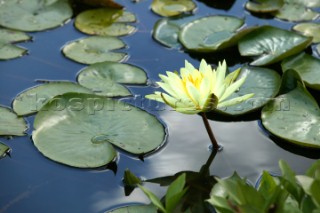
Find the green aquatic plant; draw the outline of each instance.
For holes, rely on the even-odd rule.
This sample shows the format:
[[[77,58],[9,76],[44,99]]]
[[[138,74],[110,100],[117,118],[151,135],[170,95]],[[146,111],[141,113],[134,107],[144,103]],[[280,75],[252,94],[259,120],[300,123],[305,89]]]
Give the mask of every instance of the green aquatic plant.
[[[219,148],[211,129],[205,113],[213,110],[219,107],[225,107],[237,104],[250,98],[254,95],[253,93],[230,99],[227,98],[238,90],[245,81],[245,77],[235,81],[241,70],[239,69],[231,73],[226,76],[227,67],[226,62],[220,63],[216,70],[214,69],[203,60],[202,59],[199,69],[194,68],[194,66],[187,61],[185,61],[185,67],[180,69],[180,74],[176,72],[167,72],[167,76],[160,74],[159,77],[163,80],[157,84],[167,93],[157,91],[153,94],[145,96],[149,99],[165,103],[177,111],[186,114],[194,114],[201,113],[204,123],[212,143],[215,149]]]

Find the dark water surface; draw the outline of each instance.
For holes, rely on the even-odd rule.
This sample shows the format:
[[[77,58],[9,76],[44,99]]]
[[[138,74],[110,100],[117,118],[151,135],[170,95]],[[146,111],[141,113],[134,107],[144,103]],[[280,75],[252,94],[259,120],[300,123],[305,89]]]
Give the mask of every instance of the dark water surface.
[[[169,136],[165,147],[153,154],[145,158],[144,162],[121,151],[117,162],[118,166],[116,174],[109,169],[80,169],[68,167],[50,160],[41,155],[34,146],[31,139],[32,128],[28,131],[28,135],[11,139],[0,138],[13,149],[12,157],[0,160],[0,212],[16,213],[17,212],[103,212],[122,205],[132,203],[150,203],[141,190],[135,190],[129,197],[125,197],[121,181],[124,170],[128,168],[137,175],[146,178],[152,178],[174,174],[183,170],[189,170],[198,171],[208,158],[210,153],[208,149],[210,142],[200,116],[179,114],[168,109],[159,111],[150,106],[145,106],[147,110],[157,115],[167,125]],[[277,139],[271,140],[262,128],[258,120],[259,116],[253,116],[247,121],[214,121],[210,122],[217,139],[224,147],[223,151],[217,154],[216,158],[210,168],[212,174],[222,177],[230,176],[235,169],[242,176],[248,177],[250,182],[254,183],[263,170],[279,173],[278,163],[279,159],[285,159],[297,173],[303,173],[320,154],[316,151],[305,150],[298,147],[292,147]],[[72,20],[62,27],[44,32],[30,33],[34,41],[20,44],[29,50],[29,55],[13,60],[0,62],[0,105],[10,106],[13,99],[18,93],[30,87],[38,84],[36,80],[76,80],[76,73],[86,65],[79,64],[64,58],[60,51],[62,46],[67,42],[86,36],[74,29]],[[130,57],[127,62],[144,68],[151,80],[159,80],[158,74],[182,67],[186,58],[197,67],[199,63],[198,56],[192,56],[183,52],[166,48],[157,43],[152,39],[151,32],[154,24],[160,17],[149,10],[151,0],[135,4],[127,0],[120,2],[126,6],[127,10],[136,14],[139,21],[135,24],[139,30],[134,34],[122,38],[129,45],[124,51],[129,53]],[[253,16],[243,10],[244,0],[237,0],[229,11],[213,9],[198,1],[197,15],[227,14],[246,18],[247,25],[275,25],[289,30],[293,24],[272,19],[261,19]],[[217,64],[226,55],[230,66],[235,68],[240,66],[237,52],[232,51],[227,54],[218,54],[207,56],[210,62]],[[143,87],[129,87],[133,93],[141,97],[154,91],[152,85]],[[152,184],[145,184],[158,195],[162,196],[165,189]],[[32,127],[33,115],[27,118],[31,128]]]

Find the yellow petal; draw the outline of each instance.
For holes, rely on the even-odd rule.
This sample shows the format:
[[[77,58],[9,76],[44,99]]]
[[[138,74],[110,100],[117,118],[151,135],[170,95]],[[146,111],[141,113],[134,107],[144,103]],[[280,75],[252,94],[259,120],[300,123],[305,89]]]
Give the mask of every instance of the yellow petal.
[[[202,111],[194,108],[176,108],[176,111],[181,113],[188,114],[196,114]]]
[[[254,95],[252,92],[251,94],[247,94],[239,97],[227,100],[223,102],[219,102],[218,106],[216,107],[221,108],[234,105],[241,103],[241,102],[245,101],[254,96]]]
[[[215,94],[219,93],[220,92],[215,92],[220,89],[224,83],[224,81],[226,73],[226,64],[225,59],[221,65],[220,61],[219,64],[216,70],[216,81],[214,90]]]
[[[222,101],[226,99],[237,90],[240,88],[245,81],[246,77],[244,77],[240,79],[235,82],[228,87],[227,88],[226,90],[220,99],[220,101]]]
[[[232,84],[238,77],[241,70],[241,68],[240,68],[236,70],[231,73],[228,74],[225,79],[225,84],[228,86]]]
[[[194,102],[195,106],[199,106],[200,94],[196,87],[193,84],[189,82],[188,81],[186,85],[187,89],[190,99]]]

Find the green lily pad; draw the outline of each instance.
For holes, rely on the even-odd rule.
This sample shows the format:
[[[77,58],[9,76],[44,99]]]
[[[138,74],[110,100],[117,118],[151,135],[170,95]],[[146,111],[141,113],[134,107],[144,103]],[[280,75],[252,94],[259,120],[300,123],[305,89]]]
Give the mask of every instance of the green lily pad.
[[[180,1],[174,0],[153,0],[151,7],[152,11],[162,16],[168,17],[180,15],[180,14],[193,11],[196,7],[196,4],[191,0],[178,0]]]
[[[263,26],[246,35],[243,39],[241,39],[238,45],[241,56],[257,56],[257,58],[250,64],[256,66],[262,66],[271,64],[280,61],[285,58],[300,52],[308,46],[309,46],[312,41],[312,38],[306,37],[296,33],[289,31],[269,26]]]
[[[81,71],[78,76],[78,80],[79,84],[92,90],[96,92],[97,94],[107,96],[107,97],[126,96],[131,95],[130,91],[126,87],[120,84],[146,84],[147,80],[146,73],[142,69],[132,65],[127,64],[123,64],[115,62],[103,62],[91,65]]]
[[[17,95],[13,102],[13,110],[20,116],[24,116],[32,114],[38,112],[42,107],[45,104],[52,98],[58,95],[70,92],[89,93],[93,93],[92,91],[78,84],[70,82],[50,82],[33,87],[28,89]]]
[[[262,123],[266,129],[275,135],[292,143],[307,147],[320,148],[320,113],[319,107],[316,101],[301,83],[296,88],[285,94],[281,95],[274,99],[265,106],[262,111]]]
[[[111,211],[108,211],[108,213],[156,213],[158,212],[156,207],[154,205],[150,204],[151,205],[138,205],[126,206],[115,209]]]
[[[8,0],[2,0],[0,6],[0,25],[9,28],[24,31],[40,31],[49,29],[57,27],[62,25],[66,21],[71,18],[72,14],[72,9],[68,0]]]
[[[120,39],[115,37],[101,36],[92,36],[74,41],[64,46],[62,51],[66,57],[77,62],[85,64],[90,64],[107,61],[122,61],[126,58],[127,54],[125,53],[115,52],[111,51],[125,47],[125,43]]]
[[[179,32],[185,24],[198,18],[199,17],[193,16],[184,16],[186,17],[178,18],[167,18],[159,19],[155,24],[153,30],[153,36],[155,40],[164,45],[168,47],[173,48],[179,49],[181,48],[181,44],[178,39],[178,36]]]
[[[29,128],[28,127],[24,119],[19,117],[9,109],[4,107],[0,107],[0,135],[11,136],[23,136],[25,135],[25,131]]]
[[[320,7],[320,0],[284,0],[284,4],[282,8],[278,11],[275,14],[276,17],[280,19],[291,21],[308,21],[316,19],[319,15],[319,13],[311,9],[314,8]]]
[[[300,32],[304,35],[306,36],[313,37],[313,43],[319,43],[320,41],[320,24],[318,23],[301,23],[296,25],[292,28],[296,31]]]
[[[1,142],[0,143],[0,159],[6,157],[11,151],[10,147],[9,147],[5,144]]]
[[[235,92],[229,99],[241,96],[247,94],[254,93],[254,97],[248,100],[236,105],[221,109],[217,109],[217,112],[224,114],[236,116],[237,115],[242,115],[256,110],[260,108],[277,95],[280,86],[281,80],[280,75],[275,71],[270,69],[264,68],[244,66],[241,70],[240,74],[239,74],[238,78],[246,77],[245,83],[240,87],[239,91]]]
[[[112,161],[116,157],[116,152],[112,145],[114,145],[130,153],[139,155],[147,153],[156,149],[164,143],[165,133],[163,125],[152,115],[138,108],[120,101],[109,99],[105,97],[90,94],[72,93],[69,93],[56,97],[45,105],[41,111],[36,115],[34,123],[33,141],[35,145],[42,154],[55,161],[68,165],[76,167],[87,168],[100,167]],[[62,110],[59,106],[63,106]]]
[[[26,41],[31,39],[31,37],[26,34],[22,32],[12,30],[4,29],[0,29],[0,60],[6,60],[16,58],[21,56],[25,54],[27,51],[26,49],[19,47],[11,43],[14,43]]]
[[[185,48],[192,51],[203,52],[211,52],[223,49],[231,46],[236,44],[239,39],[247,33],[251,31],[250,28],[238,31],[243,24],[245,20],[230,16],[209,16],[192,21],[185,25],[183,27],[179,34],[179,39]]]
[[[128,35],[135,31],[135,27],[128,24],[125,22],[135,22],[136,18],[134,14],[120,9],[106,8],[100,8],[98,9],[88,10],[81,13],[76,17],[75,22],[75,27],[82,32],[87,34],[94,35],[100,35],[119,36]]]
[[[319,59],[305,53],[301,53],[301,54],[287,58],[281,63],[282,69],[283,72],[287,71],[285,70],[293,69],[299,73],[302,79],[307,86],[314,89],[320,90],[320,72],[319,74],[320,66],[320,61]]]
[[[266,13],[275,12],[279,10],[283,5],[284,4],[284,0],[250,0],[245,4],[246,9],[252,12],[259,13]]]

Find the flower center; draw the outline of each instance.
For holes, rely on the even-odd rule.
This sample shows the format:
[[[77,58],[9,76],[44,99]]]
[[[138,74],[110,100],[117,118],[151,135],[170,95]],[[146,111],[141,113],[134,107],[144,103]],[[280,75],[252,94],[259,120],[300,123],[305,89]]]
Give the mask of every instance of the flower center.
[[[195,72],[197,73],[190,74],[181,80],[183,80],[184,87],[185,86],[186,87],[187,82],[189,82],[193,84],[197,89],[200,89],[200,86],[203,79],[203,74],[199,72]]]

